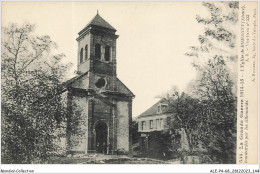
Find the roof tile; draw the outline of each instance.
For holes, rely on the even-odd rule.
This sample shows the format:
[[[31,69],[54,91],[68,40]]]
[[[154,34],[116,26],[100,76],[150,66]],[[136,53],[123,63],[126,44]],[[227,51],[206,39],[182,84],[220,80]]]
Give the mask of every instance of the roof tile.
[[[79,33],[79,34],[81,33],[87,28],[91,25],[99,26],[102,27],[107,28],[113,30],[117,30],[113,27],[105,20],[98,14],[82,29]]]

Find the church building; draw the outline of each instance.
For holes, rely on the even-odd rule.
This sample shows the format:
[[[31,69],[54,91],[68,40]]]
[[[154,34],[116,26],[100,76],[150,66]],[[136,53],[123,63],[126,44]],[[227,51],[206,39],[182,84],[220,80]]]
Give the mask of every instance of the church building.
[[[90,153],[97,153],[114,154],[119,151],[132,155],[132,140],[131,133],[132,111],[132,101],[135,95],[117,78],[116,47],[116,41],[119,36],[116,33],[116,29],[107,22],[98,14],[78,33],[77,43],[78,41],[77,71],[77,76],[67,81],[63,85],[63,94],[67,100],[68,116],[67,115],[66,150],[67,154]]]

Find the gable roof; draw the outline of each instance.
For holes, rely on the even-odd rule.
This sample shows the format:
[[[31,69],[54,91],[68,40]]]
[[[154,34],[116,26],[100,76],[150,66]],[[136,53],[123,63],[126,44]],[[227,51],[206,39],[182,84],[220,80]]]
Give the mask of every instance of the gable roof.
[[[135,96],[126,86],[121,80],[116,77],[116,81],[118,88],[118,92],[125,93],[126,93],[131,96],[134,97]]]
[[[167,109],[160,113],[157,112],[158,108],[158,106],[160,103],[164,103],[165,99],[160,99],[160,100],[145,111],[143,113],[138,116],[138,118],[143,117],[149,116],[158,115],[165,113],[169,112],[168,111],[168,109]]]
[[[67,87],[68,86],[76,80],[85,75],[89,73],[88,72],[84,72],[86,73],[80,74],[62,83],[63,88],[64,87]]]
[[[115,91],[112,92],[114,93],[127,95],[126,96],[136,97],[135,96],[123,83],[123,82],[116,77],[115,78],[115,83],[117,87],[117,90]],[[81,74],[74,77],[68,80],[63,83],[62,84],[63,89],[71,86],[72,84],[77,82],[77,80],[84,76],[88,74],[88,72]]]
[[[116,31],[117,30],[113,27],[105,20],[97,13],[97,14],[84,28],[78,33],[79,35],[86,29],[90,26],[92,25],[101,27],[109,29]]]

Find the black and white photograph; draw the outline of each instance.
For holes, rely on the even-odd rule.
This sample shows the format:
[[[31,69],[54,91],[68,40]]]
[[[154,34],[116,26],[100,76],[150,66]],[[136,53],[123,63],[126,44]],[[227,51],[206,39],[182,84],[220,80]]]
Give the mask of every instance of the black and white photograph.
[[[256,129],[249,124],[257,124],[257,76],[258,58],[250,52],[257,48],[257,12],[252,10],[244,10],[239,1],[149,2],[50,2],[17,2],[2,2],[1,53],[1,164],[75,164],[100,166],[97,164],[166,164],[170,165],[195,164],[234,164],[257,163],[258,148],[257,143],[258,135],[247,130]],[[250,84],[246,82],[245,74],[239,74],[249,71],[246,67],[250,67]],[[252,88],[253,100],[245,98]],[[257,10],[257,2],[249,4]],[[256,157],[252,157],[254,147]]]

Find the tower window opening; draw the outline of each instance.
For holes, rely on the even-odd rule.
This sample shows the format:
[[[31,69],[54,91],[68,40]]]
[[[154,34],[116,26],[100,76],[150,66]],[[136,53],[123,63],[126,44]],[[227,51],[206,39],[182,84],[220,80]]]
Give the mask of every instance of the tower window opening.
[[[110,46],[106,46],[105,49],[105,61],[110,61]]]
[[[83,61],[83,48],[81,48],[80,55],[80,63],[84,62]]]
[[[101,45],[99,44],[95,44],[95,57],[98,59],[102,58],[101,57]]]
[[[85,48],[85,60],[89,59],[88,58],[88,45],[86,45]]]

